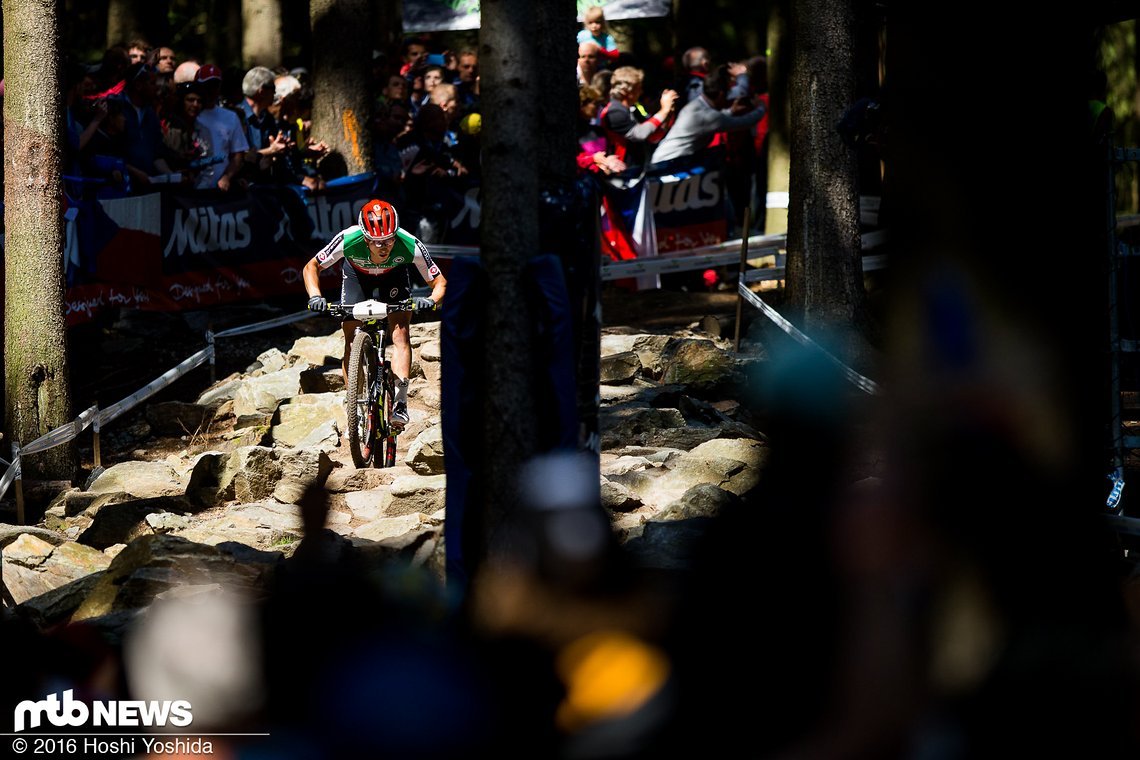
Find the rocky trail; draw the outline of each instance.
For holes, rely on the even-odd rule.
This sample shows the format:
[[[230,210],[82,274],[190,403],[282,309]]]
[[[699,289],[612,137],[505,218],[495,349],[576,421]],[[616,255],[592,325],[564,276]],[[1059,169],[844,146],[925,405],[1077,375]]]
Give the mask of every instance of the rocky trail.
[[[85,483],[26,483],[29,526],[17,526],[11,493],[0,505],[0,539],[5,605],[44,627],[67,621],[86,620],[117,633],[158,597],[228,584],[257,595],[302,539],[301,495],[312,486],[323,488],[329,509],[325,526],[336,538],[336,550],[377,565],[398,559],[443,579],[443,535],[446,471],[440,427],[439,321],[418,322],[412,326],[413,368],[409,395],[411,423],[400,438],[395,468],[355,470],[345,444],[340,332],[332,321],[308,320],[219,343],[218,380],[211,385],[207,369],[199,369],[107,427],[101,435],[102,469],[94,469],[90,434],[81,437],[80,457]],[[735,297],[730,293],[654,292],[609,298],[603,305],[601,416],[601,481],[603,501],[618,537],[644,567],[666,569],[684,566],[688,518],[711,516],[752,488],[762,475],[767,453],[762,426],[740,397],[749,377],[767,358],[759,342],[745,338],[739,356],[731,350]],[[113,403],[202,347],[208,318],[216,329],[263,320],[286,311],[268,306],[176,315],[127,312],[78,352],[88,372],[77,372],[77,409],[90,402]],[[875,460],[867,458],[859,476],[874,474]]]

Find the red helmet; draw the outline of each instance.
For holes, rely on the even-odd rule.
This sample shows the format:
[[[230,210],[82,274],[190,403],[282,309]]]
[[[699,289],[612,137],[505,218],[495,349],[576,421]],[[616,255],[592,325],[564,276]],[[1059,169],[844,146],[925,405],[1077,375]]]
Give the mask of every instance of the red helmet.
[[[385,201],[373,199],[365,203],[359,212],[358,223],[360,228],[366,239],[374,241],[381,241],[389,239],[395,235],[399,224],[397,211],[391,204]]]

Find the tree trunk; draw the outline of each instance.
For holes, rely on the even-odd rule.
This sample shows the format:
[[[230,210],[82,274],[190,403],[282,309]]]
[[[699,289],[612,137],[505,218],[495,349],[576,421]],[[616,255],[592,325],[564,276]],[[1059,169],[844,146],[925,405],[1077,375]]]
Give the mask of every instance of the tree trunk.
[[[206,57],[205,63],[213,63],[225,69],[230,69],[241,64],[240,57],[242,50],[243,23],[242,18],[242,4],[229,0],[209,0],[208,28],[205,37],[206,49],[205,53]],[[227,83],[226,91],[229,91],[231,83]],[[245,75],[243,70],[238,77]]]
[[[515,478],[521,464],[537,450],[537,431],[532,360],[531,320],[525,297],[524,265],[539,249],[538,203],[539,191],[537,164],[539,77],[535,19],[545,11],[528,0],[488,0],[483,3],[479,45],[484,123],[482,134],[482,196],[481,257],[490,285],[485,310],[485,372],[487,391],[484,408],[484,426],[486,487],[479,506],[487,542],[494,543],[504,520],[517,506]]]
[[[67,356],[67,337],[64,313],[62,186],[60,75],[59,56],[42,53],[58,49],[59,29],[54,4],[4,1],[3,10],[5,97],[3,102],[5,181],[5,274],[4,313],[5,425],[10,440],[26,444],[72,418]],[[66,444],[30,458],[23,466],[25,478],[72,479],[76,465],[74,446]]]
[[[169,36],[168,8],[169,4],[167,0],[108,0],[107,45],[124,44],[141,37],[153,46],[167,44]]]
[[[327,179],[371,171],[373,166],[370,134],[367,130],[371,115],[370,89],[371,53],[373,46],[369,35],[371,4],[365,0],[312,0],[310,5],[313,34],[313,71],[314,77],[313,132],[330,146],[330,154],[321,163],[322,174]]]
[[[247,69],[256,66],[274,67],[282,63],[282,12],[280,0],[242,0],[242,12],[243,30],[242,49],[243,67]]]
[[[813,327],[842,332],[849,326],[862,326],[865,321],[865,301],[860,254],[857,167],[854,151],[845,145],[835,125],[854,101],[854,17],[851,0],[800,0],[793,5],[792,28],[795,44],[790,84],[792,129],[787,271],[788,298],[792,311],[802,311],[804,324],[810,335]],[[851,358],[853,334],[845,334],[840,352]]]
[[[573,74],[576,63],[576,47],[564,44],[567,30],[575,27],[575,7],[573,3],[554,0],[542,3],[542,12],[536,12],[535,42],[537,51],[542,51],[534,59],[538,81],[542,83],[543,97],[542,107],[538,109],[538,133],[543,137],[536,141],[540,185],[545,188],[552,186],[562,187],[574,182],[577,172],[574,158],[578,150],[572,125],[576,123],[578,107],[577,88]]]
[[[769,132],[765,142],[767,157],[766,173],[757,198],[758,209],[754,209],[754,216],[764,215],[763,231],[767,234],[778,234],[788,232],[788,211],[784,204],[779,204],[769,209],[767,205],[767,193],[772,192],[788,193],[789,187],[790,163],[789,144],[790,136],[789,113],[789,96],[790,62],[794,49],[794,41],[788,31],[788,10],[786,1],[771,7],[767,31],[767,49],[772,51],[769,61]]]

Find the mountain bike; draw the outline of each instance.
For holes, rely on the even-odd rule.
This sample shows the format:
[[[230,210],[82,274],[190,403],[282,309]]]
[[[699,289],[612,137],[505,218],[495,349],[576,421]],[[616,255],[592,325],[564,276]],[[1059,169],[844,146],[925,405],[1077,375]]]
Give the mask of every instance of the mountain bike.
[[[390,423],[395,394],[394,377],[390,362],[385,356],[388,335],[387,316],[392,311],[415,311],[412,301],[390,304],[374,300],[367,300],[353,304],[328,303],[328,314],[338,318],[351,318],[362,322],[354,334],[349,355],[345,402],[347,421],[347,435],[350,453],[355,467],[390,467],[395,465],[398,432]]]

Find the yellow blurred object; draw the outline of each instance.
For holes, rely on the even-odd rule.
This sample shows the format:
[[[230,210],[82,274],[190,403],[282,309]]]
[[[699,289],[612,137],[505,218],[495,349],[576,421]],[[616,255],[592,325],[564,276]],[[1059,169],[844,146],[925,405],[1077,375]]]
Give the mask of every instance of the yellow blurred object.
[[[477,113],[471,113],[461,119],[460,124],[460,130],[465,133],[471,135],[477,135],[481,130],[481,114]]]
[[[563,729],[573,731],[598,720],[629,715],[646,703],[666,682],[670,668],[667,656],[660,650],[625,632],[611,630],[592,633],[575,640],[559,653],[557,663],[559,673],[566,687],[566,697],[557,710],[557,722]]]

